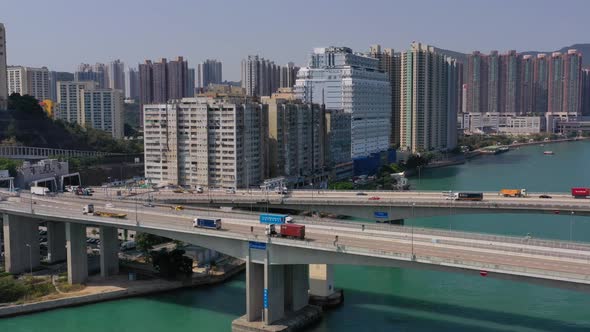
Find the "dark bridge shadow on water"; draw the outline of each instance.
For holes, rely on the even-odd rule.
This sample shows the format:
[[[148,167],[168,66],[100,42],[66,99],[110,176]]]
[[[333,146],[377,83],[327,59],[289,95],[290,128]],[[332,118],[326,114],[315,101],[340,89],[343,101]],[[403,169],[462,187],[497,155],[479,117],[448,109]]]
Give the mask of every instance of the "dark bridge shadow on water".
[[[490,331],[563,332],[590,332],[590,323],[576,326],[569,322],[490,310],[437,302],[420,300],[404,297],[345,289],[345,302],[342,306],[325,314],[323,321],[309,331],[316,332],[339,331],[398,331],[411,332],[434,331],[438,332],[449,331]]]

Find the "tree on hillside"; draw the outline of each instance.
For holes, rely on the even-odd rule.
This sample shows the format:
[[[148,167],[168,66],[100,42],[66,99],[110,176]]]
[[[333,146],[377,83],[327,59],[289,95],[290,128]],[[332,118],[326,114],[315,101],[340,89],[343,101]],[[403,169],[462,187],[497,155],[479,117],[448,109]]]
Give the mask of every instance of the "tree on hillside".
[[[22,165],[22,161],[19,161],[6,158],[0,158],[0,170],[8,170],[11,177],[16,177],[17,173],[17,168]]]

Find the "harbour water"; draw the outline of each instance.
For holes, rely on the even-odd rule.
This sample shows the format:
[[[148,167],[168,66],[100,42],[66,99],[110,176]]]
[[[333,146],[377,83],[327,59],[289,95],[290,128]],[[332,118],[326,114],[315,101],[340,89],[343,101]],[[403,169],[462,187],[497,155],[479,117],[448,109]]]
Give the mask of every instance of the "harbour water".
[[[322,321],[309,330],[314,332],[393,331],[415,332],[422,331],[590,331],[590,294],[475,276],[440,272],[356,266],[336,266],[335,285],[345,291],[345,305],[327,313]],[[223,285],[83,306],[0,320],[0,331],[22,332],[43,331],[75,332],[80,331],[231,331],[231,320],[245,312],[245,297],[244,278],[241,276]],[[554,155],[543,155],[545,147],[535,146],[525,147],[503,154],[482,157],[461,165],[423,171],[420,178],[411,179],[414,188],[430,190],[478,190],[495,191],[504,188],[525,188],[533,192],[564,192],[575,186],[590,186],[590,142],[551,144]],[[590,242],[590,218],[566,215],[454,215],[451,209],[448,216],[405,221],[408,226],[443,228],[457,230],[550,238]]]

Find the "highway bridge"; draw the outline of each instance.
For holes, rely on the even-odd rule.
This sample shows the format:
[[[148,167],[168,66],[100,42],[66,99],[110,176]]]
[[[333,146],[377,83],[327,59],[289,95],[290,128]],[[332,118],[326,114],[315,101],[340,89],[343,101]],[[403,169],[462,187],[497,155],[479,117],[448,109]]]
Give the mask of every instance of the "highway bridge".
[[[17,273],[28,271],[30,260],[38,266],[38,223],[44,221],[48,224],[48,248],[50,255],[56,259],[67,259],[69,282],[82,284],[88,276],[86,250],[86,226],[99,226],[101,239],[101,274],[106,277],[118,272],[118,227],[155,234],[212,249],[246,261],[247,311],[245,316],[237,320],[245,324],[262,324],[271,325],[281,321],[287,314],[306,309],[309,294],[329,297],[333,291],[332,264],[364,265],[424,269],[465,273],[470,275],[530,282],[544,285],[584,291],[590,291],[590,244],[477,234],[397,226],[335,221],[330,219],[296,218],[295,222],[306,224],[306,240],[301,240],[267,237],[255,214],[246,212],[188,209],[179,212],[164,204],[146,208],[139,199],[135,201],[116,200],[113,207],[107,208],[104,203],[110,201],[96,196],[82,198],[69,194],[61,194],[54,197],[28,196],[24,194],[0,202],[0,212],[3,216],[7,271]],[[196,216],[222,218],[222,230],[194,228],[191,220]],[[94,204],[97,210],[128,214],[125,219],[106,218],[82,214],[82,206],[89,203]],[[358,201],[361,208],[360,198],[350,195],[342,200]],[[312,202],[306,195],[297,193],[303,202]],[[382,198],[393,200],[394,194]],[[29,250],[36,252],[31,259]],[[234,331],[240,331],[235,324]]]
[[[483,201],[460,201],[451,199],[441,191],[405,191],[401,192],[383,191],[369,191],[365,192],[318,190],[294,190],[285,195],[255,190],[242,190],[232,193],[221,191],[206,191],[200,194],[186,192],[178,194],[171,190],[160,190],[152,194],[154,200],[164,203],[209,206],[225,206],[248,209],[281,209],[299,211],[316,211],[331,214],[383,221],[400,220],[417,217],[425,217],[466,214],[524,213],[529,214],[573,214],[579,216],[590,216],[590,200],[573,198],[569,193],[550,193],[548,198],[540,198],[544,193],[530,193],[528,197],[504,197],[495,192],[485,192]]]

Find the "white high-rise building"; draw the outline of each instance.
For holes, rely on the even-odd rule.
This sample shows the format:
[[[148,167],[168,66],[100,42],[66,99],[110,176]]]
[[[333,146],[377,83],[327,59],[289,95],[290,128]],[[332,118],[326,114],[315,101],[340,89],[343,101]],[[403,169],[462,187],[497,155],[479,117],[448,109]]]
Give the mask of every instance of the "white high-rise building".
[[[325,104],[326,110],[342,110],[347,113],[351,114],[351,155],[353,159],[366,157],[373,153],[385,151],[389,148],[391,129],[391,89],[387,74],[379,70],[379,60],[374,58],[359,54],[354,54],[350,48],[344,47],[328,47],[326,48],[316,48],[311,55],[308,66],[299,70],[294,89],[297,97],[309,103]]]
[[[242,99],[198,97],[171,101],[166,104],[152,104],[144,105],[144,136],[145,176],[153,182],[165,184],[200,186],[215,188],[235,188],[255,186],[262,181],[266,164],[265,152],[266,148],[267,117],[266,106]]]
[[[280,77],[281,67],[277,65],[273,62],[260,57],[258,55],[254,56],[250,55],[248,58],[243,60],[241,66],[241,83],[248,96],[268,96],[277,91],[280,85]]]
[[[455,148],[457,139],[456,134],[457,126],[456,121],[457,113],[460,106],[458,96],[460,91],[459,86],[460,68],[454,59],[451,59],[436,51],[434,47],[418,43],[412,43],[411,48],[402,54],[401,63],[401,86],[400,97],[401,101],[400,120],[400,149],[415,152],[450,149]]]
[[[124,134],[124,123],[123,112],[124,96],[122,91],[117,89],[83,89],[80,94],[81,99],[80,104],[82,107],[82,115],[80,123],[83,126],[89,126],[110,133],[113,138],[123,138]]]
[[[11,66],[7,68],[8,82],[8,94],[16,93],[23,95],[29,95],[35,97],[37,100],[42,101],[51,97],[49,71],[46,67],[37,68],[18,66]]]
[[[90,90],[97,87],[97,83],[93,81],[57,81],[57,99],[58,107],[55,117],[68,122],[77,123],[81,124],[83,120],[82,103],[81,105],[83,90]]]

